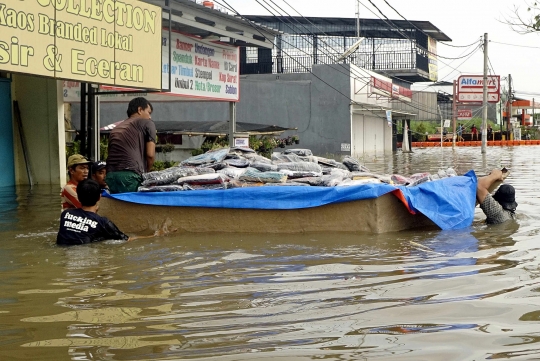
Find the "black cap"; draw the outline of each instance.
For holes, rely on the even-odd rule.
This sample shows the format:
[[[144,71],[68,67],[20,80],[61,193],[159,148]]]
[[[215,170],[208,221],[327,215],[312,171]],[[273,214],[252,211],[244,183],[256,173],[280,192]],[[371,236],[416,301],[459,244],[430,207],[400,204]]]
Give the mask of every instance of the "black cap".
[[[504,209],[512,211],[516,209],[518,205],[515,201],[515,190],[513,186],[506,184],[502,184],[499,188],[493,197]]]
[[[97,161],[99,162],[94,162],[92,165],[92,173],[94,173],[104,168],[106,168],[106,162],[104,161]]]

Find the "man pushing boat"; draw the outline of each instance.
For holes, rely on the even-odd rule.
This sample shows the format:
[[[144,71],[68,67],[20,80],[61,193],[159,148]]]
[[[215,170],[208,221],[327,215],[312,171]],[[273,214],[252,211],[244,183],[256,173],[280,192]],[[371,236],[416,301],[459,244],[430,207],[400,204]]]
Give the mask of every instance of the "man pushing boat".
[[[485,223],[492,224],[498,224],[515,219],[515,211],[518,205],[515,200],[515,190],[513,186],[506,184],[500,186],[493,196],[490,194],[489,190],[496,182],[504,180],[505,169],[494,169],[488,176],[478,177],[476,197],[481,209],[482,209],[487,218]]]

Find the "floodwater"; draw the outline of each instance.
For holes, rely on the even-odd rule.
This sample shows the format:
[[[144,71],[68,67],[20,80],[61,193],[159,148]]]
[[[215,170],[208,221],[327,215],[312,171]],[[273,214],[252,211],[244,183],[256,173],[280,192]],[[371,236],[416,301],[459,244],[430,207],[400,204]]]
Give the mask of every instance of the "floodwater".
[[[512,148],[489,148],[483,157],[479,147],[455,149],[418,149],[414,153],[364,160],[372,171],[407,174],[453,167],[462,173],[474,168],[479,175],[502,165],[512,171],[506,182],[517,187],[518,221],[496,226],[484,226],[479,208],[472,227],[455,231],[418,230],[378,235],[340,233],[295,235],[237,234],[178,234],[129,242],[109,242],[65,248],[54,245],[59,213],[59,189],[41,188],[0,191],[0,360],[257,360],[474,360],[497,359],[527,360],[540,358],[540,182],[540,147],[524,146]]]

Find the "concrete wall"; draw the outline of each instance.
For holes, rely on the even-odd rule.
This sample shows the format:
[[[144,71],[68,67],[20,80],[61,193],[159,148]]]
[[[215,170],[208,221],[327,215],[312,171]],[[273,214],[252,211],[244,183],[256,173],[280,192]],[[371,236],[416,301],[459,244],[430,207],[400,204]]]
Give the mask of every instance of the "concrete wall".
[[[66,181],[65,136],[64,125],[64,112],[62,92],[62,81],[38,77],[14,74],[12,85],[12,99],[18,101],[21,115],[23,131],[27,146],[30,166],[34,184],[64,185]],[[15,175],[17,184],[29,184],[20,133],[14,121]]]
[[[241,77],[241,100],[237,107],[237,121],[281,126],[299,129],[284,133],[283,137],[296,134],[300,136],[300,144],[294,147],[310,148],[317,155],[323,156],[348,154],[350,152],[341,152],[341,143],[350,143],[350,84],[349,73],[343,70],[343,65],[337,66],[314,66],[312,74],[249,75]],[[153,118],[157,123],[161,120],[229,120],[229,107],[227,103],[205,102],[154,102]],[[126,111],[128,100],[124,103],[101,103],[101,127],[126,118]],[[80,107],[75,102],[72,107],[72,120],[77,129],[80,125]]]

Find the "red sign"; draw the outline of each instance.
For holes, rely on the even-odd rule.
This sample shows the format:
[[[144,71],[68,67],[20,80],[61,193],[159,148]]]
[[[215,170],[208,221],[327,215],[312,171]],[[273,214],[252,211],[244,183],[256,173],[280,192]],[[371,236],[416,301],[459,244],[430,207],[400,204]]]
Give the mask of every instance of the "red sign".
[[[472,119],[472,110],[468,109],[461,109],[463,110],[458,110],[457,120],[468,120]]]
[[[392,92],[392,83],[387,81],[383,80],[373,77],[371,77],[371,92],[374,93],[387,96],[391,96]]]

